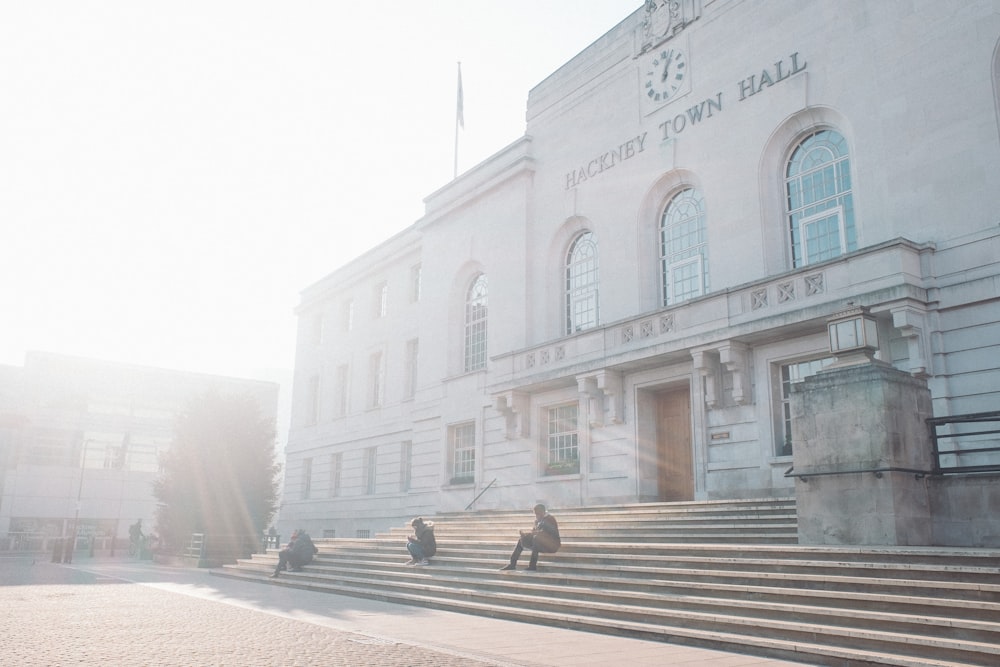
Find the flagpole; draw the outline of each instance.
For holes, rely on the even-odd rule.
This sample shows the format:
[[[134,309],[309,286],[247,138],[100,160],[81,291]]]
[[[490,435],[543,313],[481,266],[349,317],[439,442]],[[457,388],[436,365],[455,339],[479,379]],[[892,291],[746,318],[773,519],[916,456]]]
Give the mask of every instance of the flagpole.
[[[461,71],[461,64],[459,60],[458,65],[457,96],[455,131],[454,156],[454,173],[453,178],[457,178],[458,162],[458,153],[459,131],[460,127],[464,129],[464,104]]]

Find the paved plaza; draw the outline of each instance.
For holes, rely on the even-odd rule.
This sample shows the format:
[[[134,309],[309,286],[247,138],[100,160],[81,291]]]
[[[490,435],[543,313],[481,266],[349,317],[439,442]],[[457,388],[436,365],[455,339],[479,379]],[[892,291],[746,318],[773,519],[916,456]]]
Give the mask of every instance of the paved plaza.
[[[144,561],[81,558],[72,564],[53,564],[41,556],[0,556],[0,602],[7,611],[0,617],[0,636],[4,637],[3,665],[147,665],[180,666],[209,665],[438,666],[515,665],[519,666],[670,665],[718,667],[790,667],[796,663],[479,617],[211,576],[209,571],[163,566]]]

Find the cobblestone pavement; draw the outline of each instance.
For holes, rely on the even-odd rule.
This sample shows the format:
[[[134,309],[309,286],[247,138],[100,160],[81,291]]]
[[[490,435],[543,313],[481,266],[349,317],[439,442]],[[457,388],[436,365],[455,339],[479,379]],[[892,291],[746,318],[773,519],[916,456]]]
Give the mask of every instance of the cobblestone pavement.
[[[4,558],[0,563],[0,604],[6,611],[0,618],[0,632],[4,646],[1,663],[11,665],[155,665],[159,666],[226,665],[330,665],[440,666],[493,665],[499,664],[373,637],[336,630],[205,599],[200,599],[36,560]]]

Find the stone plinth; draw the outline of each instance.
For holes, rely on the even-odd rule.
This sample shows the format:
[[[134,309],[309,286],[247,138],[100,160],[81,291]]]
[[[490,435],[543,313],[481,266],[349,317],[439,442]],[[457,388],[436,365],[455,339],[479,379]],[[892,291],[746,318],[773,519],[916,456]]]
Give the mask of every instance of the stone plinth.
[[[844,367],[831,367],[794,386],[791,397],[794,475],[805,475],[795,479],[800,544],[930,545],[932,537],[927,479],[914,471],[930,471],[932,459],[930,439],[925,420],[932,416],[931,397],[925,381],[882,363],[872,362]]]

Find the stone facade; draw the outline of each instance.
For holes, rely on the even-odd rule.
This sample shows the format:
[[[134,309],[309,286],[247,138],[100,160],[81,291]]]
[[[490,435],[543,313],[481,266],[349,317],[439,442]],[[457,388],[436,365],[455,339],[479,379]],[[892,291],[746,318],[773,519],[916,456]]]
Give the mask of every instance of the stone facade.
[[[794,388],[791,401],[794,444],[794,472],[798,475],[796,495],[800,544],[928,545],[932,543],[931,511],[927,477],[934,463],[926,420],[931,418],[931,398],[925,382],[885,364],[867,363],[821,371]]]
[[[554,507],[610,503],[793,495],[791,387],[830,362],[826,319],[845,308],[864,306],[877,318],[881,342],[876,358],[927,383],[935,416],[996,410],[1000,393],[1000,144],[999,140],[1000,10],[992,1],[920,0],[909,3],[689,0],[679,3],[646,3],[529,92],[526,135],[427,197],[425,215],[400,233],[303,291],[281,529],[301,524],[315,535],[363,536],[421,514],[450,510],[529,507],[538,500]],[[652,16],[653,7],[674,7],[670,16]]]

